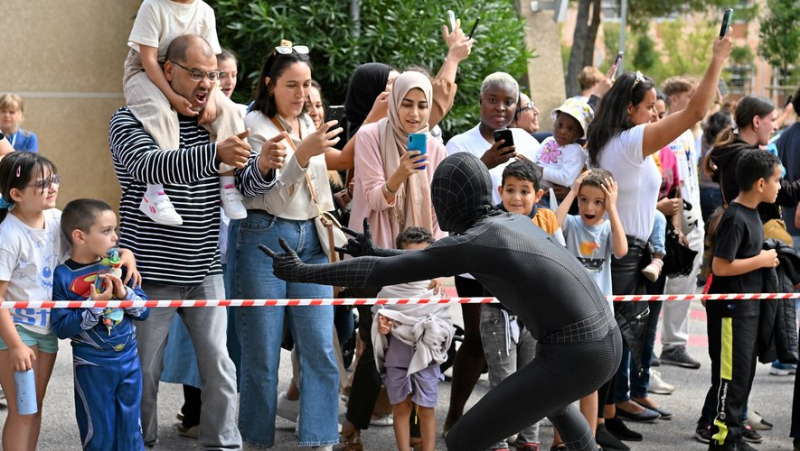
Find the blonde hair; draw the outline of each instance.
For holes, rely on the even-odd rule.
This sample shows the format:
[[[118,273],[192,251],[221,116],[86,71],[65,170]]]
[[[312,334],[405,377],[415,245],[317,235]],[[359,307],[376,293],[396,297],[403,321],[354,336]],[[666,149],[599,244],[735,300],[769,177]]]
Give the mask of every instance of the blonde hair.
[[[482,83],[480,91],[481,95],[487,90],[495,86],[504,85],[510,86],[514,88],[516,97],[519,97],[519,86],[517,81],[509,74],[504,72],[496,72],[485,77]]]
[[[0,95],[0,110],[11,110],[15,111],[24,112],[24,103],[21,97],[17,95],[12,93]]]
[[[604,74],[600,70],[594,66],[585,66],[581,71],[578,77],[578,81],[582,91],[584,90],[592,88],[604,78]]]

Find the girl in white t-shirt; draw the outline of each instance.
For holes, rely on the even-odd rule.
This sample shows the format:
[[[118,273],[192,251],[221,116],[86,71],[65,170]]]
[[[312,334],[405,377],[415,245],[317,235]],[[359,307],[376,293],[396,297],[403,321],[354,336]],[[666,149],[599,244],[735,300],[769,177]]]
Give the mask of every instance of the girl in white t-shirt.
[[[604,97],[589,128],[588,135],[588,149],[590,164],[610,171],[619,185],[618,212],[624,229],[629,236],[628,255],[612,262],[612,287],[614,294],[629,294],[642,291],[645,284],[638,258],[645,252],[646,243],[653,229],[659,187],[661,178],[654,159],[647,157],[659,151],[704,117],[716,92],[716,87],[723,65],[732,48],[731,37],[725,36],[714,41],[712,60],[694,95],[685,109],[670,115],[657,122],[649,123],[655,114],[656,92],[653,82],[638,72],[622,74]],[[613,404],[606,406],[607,421],[603,427],[603,413],[601,409],[597,433],[598,442],[605,445],[603,436],[623,426],[616,416],[618,409],[623,415],[653,420],[668,413],[654,404],[646,394],[652,350],[652,346],[643,346],[642,355],[633,356],[632,362],[642,367],[641,383],[631,387],[632,400],[627,395],[627,387],[621,387],[616,397],[619,402],[614,410]],[[629,318],[641,313],[641,307],[615,305],[617,317]],[[650,307],[651,323],[645,332],[656,325],[659,305],[654,303]],[[626,354],[623,359],[618,380],[627,381]],[[601,389],[601,404],[604,392],[614,391],[612,381]],[[644,335],[634,337],[646,344],[648,339]],[[627,342],[625,350],[633,347]]]
[[[586,155],[582,145],[578,143],[579,139],[584,138],[589,125],[594,117],[594,110],[585,102],[572,98],[566,100],[561,106],[553,111],[551,116],[554,122],[553,136],[544,140],[541,147],[535,152],[534,162],[542,168],[543,176],[542,189],[550,188],[555,184],[563,186],[571,186],[584,168],[586,163]]]
[[[0,162],[0,220],[0,301],[48,300],[52,298],[53,272],[64,254],[60,221],[61,212],[55,208],[60,178],[53,163],[38,154],[14,151]],[[15,309],[0,309],[0,384],[8,400],[8,416],[4,426],[3,449],[35,449],[40,429],[42,403],[55,361],[59,343],[50,328],[50,309],[19,308]],[[19,415],[17,409],[15,379],[14,373],[32,370],[34,371],[38,412],[32,415]]]

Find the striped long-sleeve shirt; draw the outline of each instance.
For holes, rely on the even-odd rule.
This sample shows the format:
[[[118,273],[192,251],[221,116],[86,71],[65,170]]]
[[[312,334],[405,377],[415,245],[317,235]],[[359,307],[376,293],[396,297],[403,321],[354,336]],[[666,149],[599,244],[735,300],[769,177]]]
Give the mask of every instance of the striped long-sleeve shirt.
[[[146,281],[170,285],[191,286],[201,284],[206,276],[221,274],[218,244],[220,217],[220,193],[216,157],[216,143],[209,143],[209,133],[193,118],[180,117],[180,149],[161,150],[128,108],[120,108],[110,120],[110,145],[113,161],[122,192],[120,207],[120,246],[132,250],[137,260],[138,269]],[[163,184],[165,192],[183,219],[182,226],[168,226],[155,223],[138,209],[148,184]]]

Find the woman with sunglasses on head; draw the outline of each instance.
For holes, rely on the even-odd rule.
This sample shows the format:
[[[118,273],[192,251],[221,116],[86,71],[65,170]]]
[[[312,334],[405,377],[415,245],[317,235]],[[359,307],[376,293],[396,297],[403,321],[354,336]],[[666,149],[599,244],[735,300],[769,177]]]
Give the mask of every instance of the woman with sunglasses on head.
[[[324,263],[328,261],[317,233],[315,219],[319,212],[334,209],[324,156],[339,139],[337,135],[342,131],[334,121],[323,124],[317,131],[304,109],[311,83],[311,68],[307,48],[284,41],[264,60],[252,108],[244,120],[251,132],[248,141],[252,148],[249,163],[236,173],[237,185],[243,192],[248,213],[247,219],[232,222],[230,227],[228,257],[229,271],[233,274],[232,289],[235,298],[331,298],[333,289],[323,285],[286,283],[264,269],[264,257],[258,254],[257,245],[286,240],[306,262]],[[338,393],[339,375],[333,348],[333,306],[297,306],[286,307],[237,308],[234,314],[239,340],[242,344],[239,428],[244,441],[263,447],[272,447],[275,443],[276,396],[283,324],[286,319],[299,353],[302,391],[298,428],[299,446],[328,450],[337,443]]]
[[[711,62],[694,95],[685,109],[652,123],[657,97],[653,81],[638,73],[626,73],[619,77],[600,103],[588,133],[588,150],[591,165],[608,170],[617,177],[619,191],[618,208],[621,221],[629,237],[628,254],[625,258],[612,261],[613,294],[647,294],[646,278],[640,271],[650,262],[646,255],[647,241],[652,232],[661,177],[654,159],[648,157],[670,143],[704,117],[714,97],[722,68],[732,48],[730,35],[715,40]],[[616,317],[629,317],[641,314],[647,306],[616,304]],[[639,333],[626,337],[626,344],[631,350],[635,340],[643,343],[646,328],[642,327]],[[598,424],[598,442],[603,443],[604,428]],[[652,356],[634,356],[637,366],[642,363],[639,357],[648,359]],[[607,424],[616,415],[610,407]],[[606,394],[615,390],[610,386],[605,386]],[[657,413],[650,421],[659,417]]]

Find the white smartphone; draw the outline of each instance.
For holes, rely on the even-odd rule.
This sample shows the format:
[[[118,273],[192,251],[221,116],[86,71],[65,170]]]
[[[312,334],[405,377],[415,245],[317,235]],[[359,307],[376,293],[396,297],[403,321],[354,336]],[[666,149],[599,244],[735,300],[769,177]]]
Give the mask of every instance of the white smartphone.
[[[454,32],[453,31],[456,27],[456,18],[454,13],[452,10],[448,10],[447,12],[450,25],[450,32]]]

